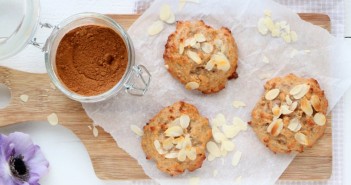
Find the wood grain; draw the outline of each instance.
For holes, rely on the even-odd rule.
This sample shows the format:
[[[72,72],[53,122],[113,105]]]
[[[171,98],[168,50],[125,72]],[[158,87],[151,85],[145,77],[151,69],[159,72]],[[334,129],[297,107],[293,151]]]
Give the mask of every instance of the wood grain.
[[[12,97],[10,105],[4,109],[0,109],[0,127],[26,121],[36,121],[45,120],[49,114],[54,113],[58,115],[60,123],[75,133],[80,138],[87,149],[91,158],[96,173],[99,178],[106,180],[141,179],[148,178],[136,161],[118,147],[110,135],[99,128],[99,136],[95,138],[88,126],[93,124],[84,111],[80,103],[71,100],[66,97],[56,89],[51,88],[49,77],[45,74],[31,74],[0,67],[0,82],[6,85],[11,89]],[[332,138],[331,121],[329,116],[327,129],[325,134],[312,149],[306,150],[303,154],[299,154],[282,175],[280,180],[320,180],[327,179],[331,176],[332,160]],[[330,31],[330,20],[328,16],[320,14],[300,14],[301,18],[311,23],[322,27]],[[109,15],[127,29],[139,16],[138,15]],[[27,103],[22,102],[19,97],[23,94],[29,95],[29,99]]]

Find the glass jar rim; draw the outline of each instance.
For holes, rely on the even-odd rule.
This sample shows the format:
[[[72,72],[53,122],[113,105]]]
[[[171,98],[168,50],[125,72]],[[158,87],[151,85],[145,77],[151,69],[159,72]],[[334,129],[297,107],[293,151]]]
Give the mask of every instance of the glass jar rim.
[[[55,86],[63,93],[68,97],[74,100],[84,103],[90,103],[97,102],[105,100],[114,95],[118,92],[123,88],[125,83],[130,77],[132,68],[135,64],[133,43],[128,34],[121,25],[111,18],[105,15],[97,13],[89,12],[84,12],[73,15],[67,18],[55,27],[44,46],[43,50],[45,53],[45,63],[48,74]],[[127,67],[121,79],[109,90],[97,95],[91,96],[87,96],[81,95],[72,91],[66,87],[61,81],[57,75],[54,69],[55,65],[51,60],[51,52],[52,46],[56,41],[56,37],[63,28],[76,21],[82,20],[83,19],[98,19],[103,21],[107,23],[106,25],[111,26],[117,30],[118,30],[119,34],[123,40],[126,46],[128,53],[128,62]]]

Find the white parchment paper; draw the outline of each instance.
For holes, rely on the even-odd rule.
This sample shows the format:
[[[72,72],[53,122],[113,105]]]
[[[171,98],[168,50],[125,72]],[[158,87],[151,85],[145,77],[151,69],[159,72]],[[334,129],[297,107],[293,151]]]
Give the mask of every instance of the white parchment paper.
[[[187,3],[182,10],[178,12],[178,1],[170,0],[158,0],[138,19],[128,31],[133,41],[136,52],[136,63],[145,65],[152,74],[152,81],[148,93],[143,97],[133,97],[123,92],[104,102],[93,104],[84,104],[84,108],[91,118],[113,136],[119,146],[126,151],[139,162],[148,176],[162,184],[179,184],[189,180],[189,177],[200,177],[200,184],[212,184],[224,181],[234,182],[237,177],[242,176],[242,184],[274,184],[292,160],[295,155],[275,155],[262,145],[251,129],[238,135],[234,140],[237,150],[242,152],[242,157],[238,166],[232,167],[231,160],[234,152],[228,154],[227,157],[210,162],[205,160],[201,169],[176,177],[170,177],[159,171],[153,161],[147,161],[140,145],[140,139],[130,129],[130,123],[142,127],[156,114],[163,108],[180,100],[188,102],[197,106],[201,114],[211,119],[218,113],[223,113],[230,123],[234,116],[239,116],[245,121],[250,121],[250,112],[261,95],[265,81],[260,79],[261,76],[280,76],[292,73],[305,77],[311,77],[317,79],[326,93],[331,110],[351,83],[350,63],[351,53],[351,47],[331,36],[326,30],[303,21],[288,9],[269,0],[238,0],[234,1],[226,0],[217,1],[209,0],[201,0],[200,4]],[[225,89],[216,94],[208,95],[188,91],[165,70],[162,56],[165,44],[169,34],[175,30],[175,25],[168,25],[163,32],[156,36],[151,37],[147,35],[147,28],[153,21],[158,20],[160,6],[165,3],[170,4],[176,15],[176,20],[204,20],[207,24],[217,28],[224,26],[230,29],[237,42],[239,50],[239,56],[238,79],[229,81]],[[299,37],[297,42],[290,44],[285,43],[282,39],[268,36],[261,36],[257,30],[257,21],[262,16],[265,9],[271,10],[273,19],[287,21],[290,25],[292,30],[296,31]],[[234,109],[231,104],[233,100],[240,100],[246,103],[248,107],[241,109]],[[262,62],[262,56],[267,56],[271,61],[267,64]],[[293,50],[299,51],[295,56],[291,57]],[[213,177],[213,170],[218,170],[218,175]],[[311,50],[308,54],[303,50]]]

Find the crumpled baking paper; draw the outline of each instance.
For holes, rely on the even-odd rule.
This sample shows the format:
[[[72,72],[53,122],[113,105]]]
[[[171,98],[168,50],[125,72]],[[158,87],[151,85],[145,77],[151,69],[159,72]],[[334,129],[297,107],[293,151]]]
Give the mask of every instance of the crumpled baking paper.
[[[238,178],[241,178],[241,184],[264,185],[274,184],[296,155],[280,155],[274,154],[259,141],[250,127],[247,132],[241,132],[234,140],[236,147],[235,151],[242,151],[242,156],[238,166],[232,167],[231,162],[234,152],[230,152],[225,158],[220,158],[210,162],[205,160],[202,167],[194,172],[185,174],[175,177],[171,177],[159,171],[153,161],[147,161],[140,145],[140,138],[133,133],[130,128],[131,123],[137,125],[141,128],[155,115],[163,108],[181,100],[193,104],[199,109],[200,113],[211,120],[219,113],[223,113],[231,124],[233,116],[239,116],[245,121],[250,121],[250,112],[264,91],[263,86],[266,80],[260,78],[282,76],[291,73],[304,77],[311,77],[317,79],[324,90],[329,101],[329,108],[331,110],[351,84],[351,73],[347,70],[350,69],[351,47],[330,35],[326,30],[303,21],[294,13],[285,7],[269,0],[223,0],[219,1],[207,0],[201,0],[200,4],[192,3],[187,3],[182,10],[178,10],[178,1],[170,0],[157,0],[152,5],[131,27],[128,32],[133,41],[136,53],[136,63],[145,65],[152,75],[152,80],[149,90],[144,97],[136,97],[120,91],[115,97],[103,102],[92,104],[83,104],[88,115],[99,125],[113,136],[119,146],[126,151],[139,162],[147,175],[161,184],[180,184],[199,180],[199,184],[213,184],[222,182],[228,184],[238,183]],[[169,4],[176,15],[176,20],[204,20],[206,24],[216,28],[223,26],[228,27],[236,40],[239,51],[238,79],[229,81],[225,89],[216,94],[206,95],[193,91],[188,91],[165,70],[163,58],[164,46],[170,33],[175,30],[175,25],[166,25],[164,31],[155,36],[149,36],[146,30],[154,21],[158,20],[160,7],[165,3]],[[257,29],[258,19],[262,17],[265,9],[271,10],[274,21],[287,21],[298,36],[298,42],[287,44],[280,38],[273,38],[269,36],[262,36]],[[246,108],[235,109],[232,105],[233,100],[240,100],[247,104]],[[262,61],[263,55],[269,59],[269,64]],[[218,171],[217,176],[213,175],[214,170]]]

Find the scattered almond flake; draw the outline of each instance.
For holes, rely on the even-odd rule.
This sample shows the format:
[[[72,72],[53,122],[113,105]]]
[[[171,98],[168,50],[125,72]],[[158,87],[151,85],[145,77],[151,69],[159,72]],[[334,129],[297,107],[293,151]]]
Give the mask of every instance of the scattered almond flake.
[[[210,44],[206,42],[207,43],[203,43],[201,48],[203,52],[208,53],[206,54],[210,54],[213,50],[214,49],[212,44]]]
[[[171,9],[169,5],[168,4],[164,4],[161,6],[159,18],[163,21],[166,21],[170,18],[171,14]]]
[[[169,122],[168,127],[176,126],[180,126],[180,118],[178,118],[174,119],[170,124]]]
[[[271,76],[272,75],[267,73],[263,73],[258,75],[261,80],[269,79]]]
[[[169,69],[169,65],[165,65],[165,68],[168,69]]]
[[[290,58],[294,58],[296,55],[297,53],[298,55],[298,50],[294,49],[293,48],[290,54]]]
[[[89,124],[88,126],[89,130],[92,130],[92,128]]]
[[[246,105],[244,102],[240,101],[233,101],[232,105],[234,106],[232,107],[239,108],[247,106]]]
[[[189,180],[189,185],[199,185],[200,183],[200,178],[198,177],[190,177]]]
[[[304,84],[299,84],[301,85],[297,85],[292,88],[289,93],[291,95],[296,95],[302,91],[303,85]]]
[[[189,159],[193,161],[194,160],[195,160],[197,156],[196,151],[197,150],[193,147],[191,147],[191,149],[186,151],[186,155]]]
[[[227,151],[233,151],[235,147],[235,145],[232,141],[228,140],[226,140],[222,142],[222,144],[223,148]]]
[[[215,169],[213,171],[213,177],[216,177],[218,173],[218,171],[219,170]]]
[[[209,60],[206,65],[205,68],[206,70],[211,71],[215,65],[215,64],[213,60]]]
[[[273,89],[269,91],[265,94],[265,99],[268,100],[273,100],[274,99],[279,95],[280,91],[279,89]]]
[[[194,37],[196,41],[202,43],[200,42],[205,42],[206,41],[206,37],[201,33],[196,33],[194,36]]]
[[[184,139],[182,148],[192,147],[190,146],[192,146],[191,139],[189,134],[187,134]]]
[[[291,100],[289,95],[286,95],[285,99],[287,104],[287,105],[291,105],[292,104],[292,100]]]
[[[263,34],[261,35],[266,35],[268,33],[268,29],[265,24],[264,18],[260,18],[258,22],[257,28],[258,28],[259,33]]]
[[[264,55],[262,58],[262,60],[263,62],[268,64],[270,62],[268,58]]]
[[[171,153],[167,153],[165,156],[165,158],[169,159],[173,159],[178,157],[178,152],[169,152]]]
[[[199,88],[199,84],[196,82],[188,82],[185,86],[186,89],[190,90],[194,90],[198,88]]]
[[[130,127],[133,132],[137,135],[139,136],[143,136],[144,133],[143,130],[142,130],[137,126],[132,124]]]
[[[213,121],[216,127],[217,126],[221,126],[227,122],[225,116],[222,114],[220,113],[216,115]]]
[[[181,115],[179,121],[180,119],[180,126],[184,129],[186,129],[189,125],[190,121],[190,117],[187,115]]]
[[[283,115],[288,115],[292,113],[294,111],[290,110],[290,107],[286,105],[282,105],[280,109],[282,110],[280,110]]]
[[[54,84],[52,83],[50,83],[50,85],[51,89],[55,90],[56,88]]]
[[[181,151],[180,149],[177,157],[178,161],[181,161],[182,162],[186,160],[186,153],[185,149],[181,149]]]
[[[289,110],[293,111],[297,108],[298,104],[298,102],[294,101],[296,102],[294,102],[290,105]]]
[[[217,49],[220,49],[223,44],[223,41],[219,39],[215,39],[217,40],[214,40],[214,43]]]
[[[242,131],[246,131],[248,126],[247,127],[247,123],[242,120],[241,118],[237,117],[233,117],[233,125],[237,127]]]
[[[224,149],[223,145],[221,145],[221,150],[220,148],[221,152],[221,156],[224,157],[227,155],[228,151]]]
[[[173,127],[169,127],[165,132],[165,135],[169,137],[177,137],[182,135],[183,133],[183,129],[179,126],[171,126]]]
[[[241,158],[242,153],[240,151],[236,151],[233,156],[232,160],[232,164],[234,167],[237,166]]]
[[[326,116],[324,114],[320,113],[316,113],[313,118],[314,122],[318,125],[321,126],[325,125],[326,121]]]
[[[166,23],[171,24],[175,23],[176,19],[175,21],[175,14],[171,12],[171,14],[169,18],[165,21]]]
[[[313,107],[316,111],[319,111],[321,107],[320,102],[320,100],[318,96],[316,95],[312,95],[310,101]]]
[[[305,96],[308,92],[310,88],[310,85],[304,84],[302,84],[302,88],[300,92],[297,94],[296,94],[292,96],[296,99],[300,99]]]
[[[230,63],[227,57],[222,53],[218,53],[213,55],[212,54],[211,60],[213,60],[216,65],[217,69],[221,70],[226,72],[227,71],[230,69]]]
[[[188,50],[187,52],[187,56],[196,63],[199,64],[203,63],[202,62],[202,61],[198,54],[195,52]]]
[[[97,127],[96,129],[96,126],[93,126],[93,130],[91,131],[93,131],[93,135],[94,137],[98,137],[98,133],[99,134]]]
[[[292,42],[296,42],[298,38],[298,37],[295,31],[291,31],[290,34],[291,40]]]
[[[197,43],[193,46],[191,47],[195,49],[200,49],[201,48],[201,44],[200,43]]]
[[[221,155],[220,149],[219,148],[216,143],[212,142],[214,141],[209,141],[206,145],[206,147],[207,151],[215,157],[220,157]]]
[[[277,118],[280,117],[281,113],[281,111],[280,107],[276,104],[272,107],[272,110],[273,116]]]
[[[297,141],[301,144],[304,145],[308,145],[308,141],[306,136],[302,133],[296,133],[294,137],[295,137],[296,141]]]
[[[294,132],[298,132],[301,128],[302,126],[298,118],[292,118],[294,119],[290,120],[288,127],[288,129],[289,129]]]
[[[185,47],[183,43],[180,43],[179,46],[179,54],[181,54],[181,56],[184,52],[184,47]]]
[[[177,144],[183,141],[184,139],[183,135],[182,137],[181,135],[180,137],[173,139],[173,144]]]
[[[220,132],[219,128],[215,125],[216,124],[212,122],[212,132],[213,134],[217,132]]]
[[[311,116],[312,116],[313,112],[313,111],[310,101],[309,102],[307,98],[303,98],[302,100],[301,98],[300,104],[301,104],[300,106],[302,110],[306,115]]]
[[[25,94],[21,95],[20,94],[20,98],[22,102],[27,102],[29,98],[29,96]]]
[[[229,139],[233,138],[234,137],[240,132],[241,128],[238,127],[234,125],[230,125],[224,124],[222,127],[223,132],[225,136]]]
[[[149,27],[147,31],[150,36],[156,35],[161,32],[164,28],[164,23],[162,21],[158,20],[158,21],[153,22]]]
[[[279,118],[280,119],[273,120],[267,128],[267,132],[271,134],[271,135],[276,137],[277,136],[278,136],[283,128],[283,120]]]
[[[267,16],[271,17],[271,11],[266,9],[265,11],[264,9],[264,15]]]
[[[173,139],[174,138],[170,137],[166,139],[162,142],[162,146],[164,150],[169,150],[173,148],[174,147],[173,143]]]
[[[241,184],[241,182],[242,176],[238,176],[235,180],[235,182],[234,180],[235,184]]]
[[[58,124],[59,120],[58,121],[58,117],[56,113],[53,113],[48,116],[47,117],[48,122],[52,125],[54,126]]]
[[[221,132],[215,132],[213,135],[213,137],[216,143],[221,143],[227,139],[225,135]]]
[[[209,160],[207,161],[211,161],[210,162],[214,160],[216,157],[214,155],[210,154],[209,154],[207,159]]]

